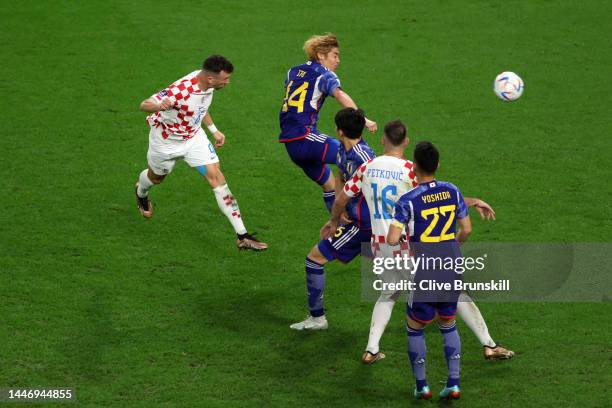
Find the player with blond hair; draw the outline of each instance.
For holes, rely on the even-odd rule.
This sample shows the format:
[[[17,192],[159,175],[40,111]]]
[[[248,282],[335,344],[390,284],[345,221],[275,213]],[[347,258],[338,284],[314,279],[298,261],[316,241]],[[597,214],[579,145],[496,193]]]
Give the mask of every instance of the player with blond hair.
[[[280,129],[279,142],[284,143],[291,160],[302,169],[309,178],[321,186],[326,207],[330,210],[335,198],[336,181],[328,164],[335,163],[340,144],[339,140],[318,132],[317,125],[320,110],[327,96],[335,98],[343,107],[357,109],[355,102],[341,87],[340,81],[335,72],[340,64],[338,38],[330,32],[323,35],[314,35],[306,41],[303,48],[308,58],[307,62],[289,69],[285,82],[285,92],[280,114]],[[378,124],[366,118],[366,126],[369,131],[375,132]]]

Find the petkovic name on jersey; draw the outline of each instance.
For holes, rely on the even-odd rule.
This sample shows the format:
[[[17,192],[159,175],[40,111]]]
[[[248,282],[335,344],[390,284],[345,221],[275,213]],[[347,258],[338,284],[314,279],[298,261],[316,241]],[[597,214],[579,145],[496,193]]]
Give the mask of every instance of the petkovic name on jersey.
[[[403,178],[403,171],[394,171],[385,169],[373,168],[368,168],[366,171],[366,176],[374,178],[401,181]]]

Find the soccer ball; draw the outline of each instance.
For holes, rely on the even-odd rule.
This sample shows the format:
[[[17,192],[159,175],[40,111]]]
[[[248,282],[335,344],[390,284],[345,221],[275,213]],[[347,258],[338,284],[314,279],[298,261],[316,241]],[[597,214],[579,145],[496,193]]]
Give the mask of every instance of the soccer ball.
[[[524,88],[524,84],[522,79],[516,74],[512,72],[503,72],[495,78],[494,85],[494,91],[497,96],[501,99],[505,101],[515,101],[520,98],[523,92]]]

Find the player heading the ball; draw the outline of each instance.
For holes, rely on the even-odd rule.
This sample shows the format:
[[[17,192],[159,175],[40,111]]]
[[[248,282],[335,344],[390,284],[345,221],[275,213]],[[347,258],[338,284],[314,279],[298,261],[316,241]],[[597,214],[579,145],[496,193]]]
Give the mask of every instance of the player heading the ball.
[[[340,52],[338,38],[329,32],[323,35],[314,35],[305,42],[304,48],[308,61],[289,69],[284,85],[285,91],[279,116],[280,126],[279,142],[284,143],[290,158],[312,180],[321,186],[326,207],[330,210],[335,198],[336,183],[328,164],[334,164],[341,144],[337,139],[318,132],[317,125],[320,111],[327,96],[335,98],[343,107],[357,109],[357,106],[351,97],[342,89],[340,80],[335,72],[340,64]],[[372,132],[377,131],[377,123],[365,118],[365,127]]]

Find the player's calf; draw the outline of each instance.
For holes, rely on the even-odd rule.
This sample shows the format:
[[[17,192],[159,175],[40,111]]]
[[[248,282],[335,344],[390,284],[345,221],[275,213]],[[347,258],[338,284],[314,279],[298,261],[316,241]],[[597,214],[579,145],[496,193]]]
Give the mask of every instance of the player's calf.
[[[411,364],[412,370],[416,381],[416,385],[414,394],[416,399],[426,398],[430,398],[431,396],[426,378],[426,358],[427,350],[424,335],[424,325],[419,322],[415,321],[408,317],[406,328],[408,337],[407,348],[409,360]]]
[[[237,236],[236,247],[241,250],[246,250],[263,251],[269,248],[267,244],[255,238],[253,234],[249,234],[244,224],[240,210],[237,201],[230,190],[222,173],[218,162],[204,165],[204,170],[201,169],[202,166],[196,166],[196,168],[204,177],[212,188],[219,208],[229,221],[234,229]]]
[[[448,376],[446,386],[440,395],[443,398],[450,398],[455,399],[459,398],[459,380],[461,349],[461,343],[459,335],[456,328],[456,324],[454,316],[444,319],[440,318],[438,324],[439,329],[444,339],[444,351],[448,369]]]
[[[328,323],[325,314],[323,297],[325,288],[325,281],[324,266],[327,261],[315,246],[310,252],[305,261],[305,266],[307,293],[307,299],[309,311],[309,316],[304,320],[290,325],[290,328],[296,330],[323,330],[328,328]]]

